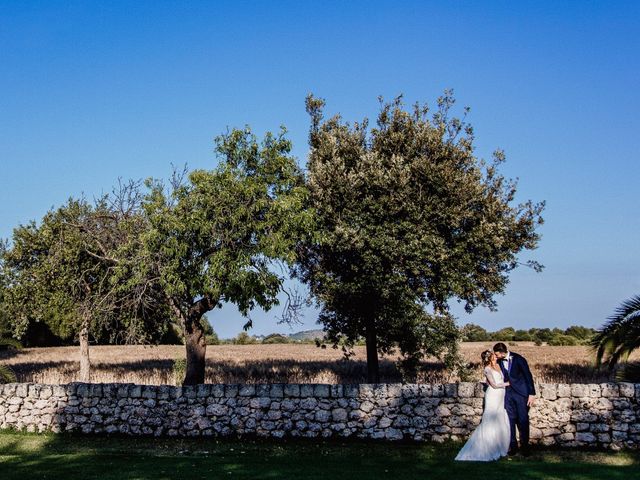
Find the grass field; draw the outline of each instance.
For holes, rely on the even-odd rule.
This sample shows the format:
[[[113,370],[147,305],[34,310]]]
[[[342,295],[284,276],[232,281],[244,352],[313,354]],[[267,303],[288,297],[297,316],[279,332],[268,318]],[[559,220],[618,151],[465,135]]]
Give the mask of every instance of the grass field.
[[[528,479],[615,479],[640,479],[640,452],[615,453],[537,450],[528,458],[516,457],[489,463],[453,462],[460,444],[432,445],[367,443],[363,442],[277,441],[194,439],[169,439],[36,435],[2,432],[0,436],[0,477],[4,480],[45,479],[86,480],[137,479],[141,480],[192,479],[348,479],[352,480],[386,478],[407,479],[490,479],[495,478]]]
[[[206,379],[207,383],[361,383],[366,381],[365,347],[356,347],[354,357],[348,361],[343,361],[341,351],[330,348],[323,349],[307,344],[284,344],[280,345],[230,345],[208,346]],[[174,361],[185,356],[184,346],[91,346],[92,382],[126,382],[148,384],[175,384],[172,370]],[[587,346],[536,346],[532,343],[523,342],[509,347],[514,351],[520,353],[528,359],[536,381],[544,383],[569,383],[573,382],[596,383],[609,381],[609,372],[596,370],[592,367],[593,353]],[[57,348],[36,348],[10,352],[0,352],[0,360],[13,367],[20,382],[67,383],[78,379],[78,347],[61,347]],[[438,361],[424,363],[418,382],[450,382],[458,380],[445,370]],[[462,352],[467,361],[475,363],[480,379],[479,356],[482,351],[492,346],[493,342],[462,343]],[[381,377],[383,382],[399,382],[402,378],[395,364],[396,357],[392,356],[381,360]]]

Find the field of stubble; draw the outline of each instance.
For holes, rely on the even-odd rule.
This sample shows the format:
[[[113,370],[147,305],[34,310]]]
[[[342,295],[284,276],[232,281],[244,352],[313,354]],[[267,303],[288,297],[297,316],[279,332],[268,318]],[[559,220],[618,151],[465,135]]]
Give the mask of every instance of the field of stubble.
[[[230,345],[208,346],[207,352],[206,382],[214,383],[364,383],[366,379],[365,347],[357,347],[352,359],[345,361],[340,350],[318,348],[314,345],[283,344],[279,345]],[[174,361],[185,357],[184,346],[91,346],[92,382],[124,382],[148,384],[176,384],[176,379],[173,371]],[[527,357],[537,383],[556,382],[560,383],[583,382],[596,383],[610,380],[609,372],[596,370],[592,367],[593,353],[588,347],[576,346],[570,347],[536,346],[532,343],[522,342],[509,348]],[[76,381],[78,377],[78,347],[61,347],[57,348],[34,348],[11,352],[0,352],[0,360],[14,369],[20,382],[32,382],[54,384]],[[417,382],[452,382],[459,379],[443,368],[440,362],[434,360],[424,363]],[[491,347],[493,342],[462,343],[462,352],[465,358],[475,366],[475,378],[480,379],[479,355],[484,350]],[[401,382],[401,376],[396,366],[396,355],[381,359],[381,382]]]

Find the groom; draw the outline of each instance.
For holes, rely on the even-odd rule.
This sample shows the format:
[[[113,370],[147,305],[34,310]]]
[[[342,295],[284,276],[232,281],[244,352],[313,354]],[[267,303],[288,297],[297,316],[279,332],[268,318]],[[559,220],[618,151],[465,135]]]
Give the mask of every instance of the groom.
[[[511,435],[509,454],[513,455],[518,449],[516,438],[516,425],[520,435],[520,443],[523,454],[528,454],[529,430],[529,408],[535,403],[535,391],[533,378],[526,360],[520,355],[509,351],[505,343],[498,343],[494,345],[493,350],[498,360],[506,381],[511,383],[506,389],[505,396],[505,407],[510,421]]]

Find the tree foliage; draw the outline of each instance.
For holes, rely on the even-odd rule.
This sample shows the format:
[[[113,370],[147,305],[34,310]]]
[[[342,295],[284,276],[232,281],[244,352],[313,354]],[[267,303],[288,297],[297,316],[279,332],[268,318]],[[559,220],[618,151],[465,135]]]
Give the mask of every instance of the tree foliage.
[[[427,106],[417,104],[407,112],[400,97],[389,103],[382,103],[375,127],[370,128],[367,120],[350,125],[337,116],[327,119],[323,115],[324,101],[312,96],[307,97],[307,110],[311,118],[308,171],[309,205],[314,210],[317,235],[304,245],[297,273],[310,287],[321,308],[320,318],[331,342],[352,344],[361,336],[366,338],[370,381],[378,381],[377,353],[387,353],[397,344],[407,363],[412,364],[422,355],[455,349],[458,332],[449,311],[449,300],[462,301],[469,312],[479,305],[495,308],[494,294],[504,292],[510,271],[518,265],[517,254],[524,249],[535,249],[539,239],[536,228],[540,223],[543,205],[530,202],[515,205],[516,185],[499,174],[498,166],[504,159],[502,152],[496,152],[493,163],[486,164],[474,157],[473,130],[464,120],[450,117],[454,98],[448,91],[438,102],[438,107],[432,116]],[[532,267],[539,269],[540,265],[530,261]]]
[[[167,317],[166,311],[148,286],[137,285],[137,290],[130,281],[131,265],[129,261],[129,251],[145,225],[139,211],[135,195],[135,185],[129,184],[119,189],[114,195],[101,197],[92,204],[83,199],[70,199],[63,206],[49,211],[39,223],[33,221],[14,230],[10,246],[4,248],[2,254],[2,278],[5,285],[3,307],[10,321],[14,337],[21,338],[34,322],[43,322],[56,335],[62,338],[78,338],[81,347],[80,380],[89,382],[89,339],[106,335],[113,340],[119,339],[123,343],[140,343],[152,339],[162,330],[161,326]]]
[[[291,146],[284,129],[276,136],[268,132],[260,143],[247,127],[243,130],[233,130],[216,138],[216,151],[220,160],[217,168],[210,170],[196,170],[186,175],[175,175],[168,189],[162,182],[152,181],[147,182],[149,190],[143,203],[149,227],[142,237],[136,273],[139,282],[152,281],[162,291],[174,317],[183,327],[187,352],[185,384],[203,383],[207,335],[200,320],[204,314],[227,303],[234,303],[245,317],[257,306],[267,310],[277,304],[284,277],[274,267],[277,262],[293,262],[294,246],[307,227],[303,208],[306,192],[302,174],[290,152]]]

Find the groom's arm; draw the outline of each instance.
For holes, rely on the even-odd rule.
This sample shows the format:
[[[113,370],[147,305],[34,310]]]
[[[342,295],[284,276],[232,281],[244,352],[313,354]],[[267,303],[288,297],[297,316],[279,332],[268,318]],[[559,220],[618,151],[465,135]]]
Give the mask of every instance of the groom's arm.
[[[532,373],[531,372],[528,363],[524,357],[521,357],[522,363],[522,369],[524,378],[526,383],[528,395],[529,395],[529,400],[528,404],[531,406],[534,400],[533,398],[536,394]]]

